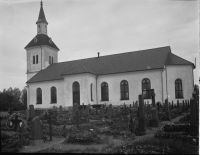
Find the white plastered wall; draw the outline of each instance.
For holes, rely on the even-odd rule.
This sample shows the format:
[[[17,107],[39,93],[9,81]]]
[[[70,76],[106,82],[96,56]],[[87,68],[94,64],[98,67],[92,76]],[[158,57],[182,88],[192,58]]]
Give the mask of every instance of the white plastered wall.
[[[160,101],[161,103],[162,99],[162,94],[161,75],[161,69],[157,69],[159,70],[140,71],[136,72],[122,73],[116,74],[104,75],[98,76],[97,81],[98,99],[98,103],[101,104],[105,104],[121,105],[125,103],[126,104],[131,104],[136,101],[138,101],[138,95],[142,93],[142,81],[144,78],[148,78],[151,82],[151,89],[154,89],[156,95],[155,98],[156,102]],[[122,80],[127,80],[129,84],[129,100],[121,100],[120,97],[120,84]],[[109,101],[101,101],[101,86],[102,82],[106,82],[108,83],[109,95]],[[145,102],[149,101],[150,104],[151,102],[151,100],[145,100]]]
[[[86,74],[82,74],[66,75],[64,78],[64,90],[65,106],[72,106],[73,104],[73,97],[72,86],[75,81],[77,81],[79,83],[80,87],[80,104],[84,103],[84,105],[91,104],[96,104],[96,76],[91,74],[85,73]],[[93,101],[91,101],[91,97],[90,86],[91,82],[93,85]]]
[[[172,102],[177,103],[177,100],[179,100],[179,103],[183,101],[181,100],[190,100],[191,96],[192,98],[192,93],[194,89],[193,72],[193,70],[192,65],[169,65],[171,66],[166,66],[167,74],[168,93],[168,100],[169,102],[174,101]],[[176,99],[175,96],[175,80],[179,78],[182,82],[183,95],[183,99]]]
[[[61,105],[64,106],[64,89],[63,84],[64,86],[64,80],[56,80],[52,81],[48,81],[33,83],[29,83],[29,88],[30,94],[31,94],[29,98],[30,98],[30,102],[29,103],[34,105],[35,108],[52,108],[54,105],[58,107]],[[53,104],[51,104],[51,94],[50,96],[51,91],[50,91],[52,86],[55,86],[57,91],[57,103]],[[42,90],[42,104],[36,104],[36,90],[37,88],[41,88]]]

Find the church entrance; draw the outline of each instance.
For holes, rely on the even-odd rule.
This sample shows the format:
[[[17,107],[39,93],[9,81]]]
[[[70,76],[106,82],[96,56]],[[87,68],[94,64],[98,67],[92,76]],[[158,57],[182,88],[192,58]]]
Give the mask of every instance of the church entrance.
[[[78,82],[74,82],[73,85],[73,107],[75,103],[78,105],[80,105],[80,86]]]

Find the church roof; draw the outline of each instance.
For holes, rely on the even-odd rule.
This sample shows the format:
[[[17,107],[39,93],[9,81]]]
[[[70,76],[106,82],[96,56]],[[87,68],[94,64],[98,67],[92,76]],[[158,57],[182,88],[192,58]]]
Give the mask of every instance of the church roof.
[[[39,14],[38,19],[36,23],[37,24],[43,22],[47,24],[49,23],[46,21],[46,20],[43,8],[43,3],[41,0],[41,5]]]
[[[26,49],[27,48],[36,47],[37,46],[46,45],[53,48],[57,50],[59,50],[59,49],[54,43],[51,38],[50,38],[45,34],[37,34],[28,44],[25,48]]]
[[[194,64],[177,56],[171,53],[170,46],[165,46],[167,47],[163,47],[157,48],[125,53],[97,57],[91,58],[72,61],[68,61],[59,63],[55,63],[50,65],[44,70],[39,71],[37,74],[27,81],[27,83],[39,82],[44,81],[59,80],[65,78],[62,76],[66,75],[69,75],[85,73],[89,73],[97,75],[101,75],[121,73],[130,72],[143,71],[148,70],[159,69],[164,68],[165,65],[179,65],[183,64],[192,65]]]

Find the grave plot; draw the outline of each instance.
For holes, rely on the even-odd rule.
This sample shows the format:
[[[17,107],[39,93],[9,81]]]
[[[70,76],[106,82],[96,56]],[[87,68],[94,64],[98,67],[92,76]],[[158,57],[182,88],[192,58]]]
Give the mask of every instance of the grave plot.
[[[67,110],[63,110],[63,107],[43,110],[39,112],[31,105],[27,113],[27,125],[22,123],[23,127],[19,126],[16,133],[13,128],[12,130],[17,134],[18,138],[12,136],[12,138],[4,135],[4,139],[2,142],[3,146],[10,146],[20,148],[22,152],[27,152],[26,148],[36,148],[41,147],[36,152],[42,149],[42,146],[49,148],[40,152],[48,151],[61,152],[70,152],[70,147],[72,153],[75,152],[82,153],[80,152],[93,151],[99,153],[124,153],[128,151],[130,153],[152,153],[153,149],[157,153],[173,153],[174,149],[170,144],[168,149],[165,147],[163,142],[168,136],[169,143],[175,143],[169,140],[171,139],[179,141],[182,139],[173,137],[174,133],[178,133],[179,137],[184,137],[180,143],[180,145],[185,145],[189,148],[192,148],[190,144],[192,139],[195,146],[198,141],[198,136],[194,134],[198,132],[197,123],[198,121],[195,112],[195,101],[185,102],[176,107],[173,107],[178,104],[170,104],[166,99],[164,104],[162,105],[155,102],[155,94],[152,90],[152,105],[144,103],[143,95],[138,95],[138,102],[133,102],[133,104],[114,107],[111,105],[82,105],[71,107]],[[159,113],[163,113],[167,118],[168,121],[159,120]],[[179,120],[173,121],[175,117],[182,115],[183,113],[185,116]],[[182,124],[182,123],[186,118],[190,125]],[[8,145],[12,140],[14,143],[13,137],[16,145]],[[63,142],[56,143],[58,138]],[[187,138],[186,142],[183,140],[187,134]],[[63,148],[62,150],[58,151],[59,146]],[[169,124],[171,121],[179,123]],[[55,143],[55,147],[49,145]],[[149,144],[142,141],[149,141]],[[161,135],[165,134],[164,139]],[[140,139],[141,143],[136,141]],[[72,149],[76,147],[76,151]],[[109,147],[105,147],[106,144]],[[194,151],[197,148],[193,148]]]

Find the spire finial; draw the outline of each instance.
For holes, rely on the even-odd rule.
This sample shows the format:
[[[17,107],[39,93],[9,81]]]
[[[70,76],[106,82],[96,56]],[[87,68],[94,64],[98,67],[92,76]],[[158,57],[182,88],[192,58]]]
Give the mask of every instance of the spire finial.
[[[43,7],[43,3],[42,0],[41,1],[41,7]]]

